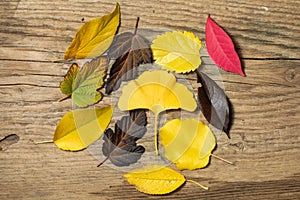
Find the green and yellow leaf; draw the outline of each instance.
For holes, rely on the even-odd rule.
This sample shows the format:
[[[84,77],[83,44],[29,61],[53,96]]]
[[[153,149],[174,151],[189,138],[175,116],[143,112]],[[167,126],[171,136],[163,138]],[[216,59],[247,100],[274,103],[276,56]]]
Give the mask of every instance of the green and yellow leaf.
[[[103,85],[106,74],[106,70],[107,60],[105,57],[101,57],[94,59],[90,62],[85,63],[82,69],[79,72],[79,68],[77,64],[72,64],[65,77],[63,82],[60,85],[61,92],[67,95],[72,97],[73,102],[80,107],[85,107],[91,105],[100,101],[102,97],[102,93],[97,90]]]
[[[80,70],[78,65],[75,63],[73,63],[69,69],[67,73],[64,78],[64,81],[60,83],[60,88],[63,94],[70,95],[72,95],[72,89],[73,83],[75,80],[79,71]]]

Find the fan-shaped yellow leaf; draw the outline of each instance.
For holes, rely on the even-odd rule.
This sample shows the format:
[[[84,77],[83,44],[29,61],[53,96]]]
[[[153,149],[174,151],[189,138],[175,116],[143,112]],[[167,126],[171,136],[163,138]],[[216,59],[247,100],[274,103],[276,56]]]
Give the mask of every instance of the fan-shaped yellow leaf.
[[[120,5],[117,3],[115,10],[111,13],[100,18],[96,18],[89,21],[84,24],[80,28],[77,32],[75,37],[70,45],[67,49],[65,53],[64,59],[77,58],[92,58],[100,55],[108,49],[112,42],[120,22]]]
[[[166,123],[160,130],[160,134],[161,142],[164,148],[165,157],[169,160],[176,164],[177,168],[181,170],[186,169],[192,170],[205,167],[209,163],[209,159],[212,151],[215,147],[216,143],[215,138],[213,134],[208,127],[203,122],[193,119],[187,119],[183,120],[175,119]]]
[[[119,100],[118,105],[121,110],[131,110],[141,108],[148,109],[157,114],[165,110],[181,108],[188,111],[194,111],[197,105],[192,93],[183,84],[177,83],[174,75],[165,71],[161,70],[156,70],[149,72],[145,72],[139,76],[136,80],[130,81],[127,85],[123,87],[122,94]]]
[[[152,165],[154,166],[147,166],[143,168],[137,169],[129,173],[124,175],[124,176],[130,184],[131,184],[135,185],[137,190],[147,194],[158,195],[167,194],[175,190],[181,186],[186,180],[184,176],[181,174],[169,168],[156,165]]]
[[[152,42],[151,48],[153,53],[153,57],[156,63],[160,65],[165,69],[179,73],[184,73],[188,72],[193,71],[199,67],[201,63],[200,54],[201,42],[199,38],[192,33],[184,31],[185,32],[176,31],[168,32],[162,35],[157,36],[157,38]]]
[[[58,147],[64,150],[69,150],[74,151],[83,149],[97,140],[103,133],[107,127],[112,117],[113,111],[113,106],[109,106],[104,108],[92,108],[75,110],[67,113],[64,116],[58,124],[56,128],[54,136],[53,141]]]
[[[118,103],[120,110],[148,109],[154,113],[155,117],[155,129],[154,127],[156,153],[158,154],[157,141],[157,120],[159,113],[165,110],[181,108],[188,111],[194,111],[197,106],[195,99],[193,97],[193,93],[188,90],[187,87],[182,84],[176,82],[176,78],[172,74],[165,71],[159,70],[155,70],[150,72],[145,72],[139,76],[136,80],[130,81],[127,85],[123,87],[121,96]]]

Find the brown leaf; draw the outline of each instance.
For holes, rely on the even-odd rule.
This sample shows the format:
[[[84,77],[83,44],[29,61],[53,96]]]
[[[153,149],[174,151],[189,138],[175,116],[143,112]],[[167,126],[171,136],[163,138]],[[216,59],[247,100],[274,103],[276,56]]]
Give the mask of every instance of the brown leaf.
[[[229,123],[230,119],[229,112],[229,103],[226,95],[223,89],[218,86],[215,81],[214,81],[205,74],[197,71],[198,83],[201,83],[202,86],[198,88],[198,98],[200,102],[200,110],[201,108],[203,114],[208,122],[215,127],[220,130],[223,130],[227,135],[230,139],[229,132]]]
[[[99,166],[105,162],[108,158],[115,166],[127,166],[136,162],[140,159],[141,155],[144,153],[145,149],[142,145],[137,145],[136,141],[141,138],[145,134],[146,130],[147,119],[146,115],[145,110],[135,110],[130,112],[130,116],[125,116],[116,122],[115,127],[115,132],[110,128],[105,131],[103,141],[104,139],[104,143],[102,147],[102,152],[107,158],[102,162],[97,166]]]
[[[143,63],[152,63],[152,53],[150,48],[149,41],[142,36],[136,33],[137,31],[137,24],[134,33],[128,32],[123,33],[116,36],[113,43],[108,52],[109,59],[116,59],[110,70],[109,77],[106,83],[106,93],[109,94],[113,91],[117,90],[120,87],[121,81],[126,81],[131,80],[137,77],[137,72],[136,67]]]

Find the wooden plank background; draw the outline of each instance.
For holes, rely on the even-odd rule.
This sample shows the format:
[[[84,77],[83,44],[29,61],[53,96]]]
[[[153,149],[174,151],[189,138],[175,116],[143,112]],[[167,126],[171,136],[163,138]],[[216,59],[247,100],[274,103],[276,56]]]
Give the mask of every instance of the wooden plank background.
[[[147,0],[120,0],[122,16],[122,31],[132,29],[138,15],[141,19],[139,28],[162,29],[191,31],[204,40],[205,22],[208,12],[229,33],[234,40],[242,60],[247,78],[232,74],[221,72],[227,93],[234,107],[234,118],[230,141],[223,134],[218,140],[218,148],[214,153],[235,163],[233,167],[213,158],[210,166],[201,170],[182,172],[185,176],[210,187],[210,191],[205,191],[194,185],[189,183],[170,195],[162,197],[146,195],[138,192],[122,178],[122,170],[111,168],[109,164],[96,168],[99,161],[86,150],[74,153],[59,150],[54,144],[35,145],[34,142],[52,138],[57,123],[62,116],[72,108],[71,101],[57,102],[62,96],[58,87],[69,65],[53,61],[63,59],[64,52],[82,22],[106,14],[114,9],[115,3],[108,0],[91,0],[87,1],[71,0],[42,1],[34,0],[2,0],[0,4],[0,108],[1,112],[0,119],[0,199],[162,199],[300,199],[300,193],[300,114],[299,100],[300,96],[300,0],[225,0],[221,1],[203,0]],[[202,55],[205,65],[212,64],[207,55]]]

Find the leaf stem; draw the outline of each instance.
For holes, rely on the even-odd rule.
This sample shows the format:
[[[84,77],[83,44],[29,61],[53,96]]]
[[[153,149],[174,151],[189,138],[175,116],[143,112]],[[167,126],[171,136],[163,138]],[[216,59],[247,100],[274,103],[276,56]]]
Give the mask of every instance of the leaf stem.
[[[63,97],[58,100],[58,102],[64,101],[65,100],[72,97],[70,96],[72,95],[68,95],[68,96]]]
[[[106,162],[109,158],[108,155],[102,162],[97,165],[97,167],[99,167]]]
[[[134,33],[134,35],[136,35],[138,27],[139,21],[139,19],[141,18],[137,17],[135,28]]]
[[[212,154],[211,155],[211,156],[216,158],[231,165],[234,165],[234,163],[220,157],[216,155]]]
[[[206,190],[210,189],[208,187],[204,186],[197,182],[192,180],[187,180],[187,182],[190,182],[195,184],[202,188],[202,189]]]
[[[34,144],[40,144],[53,143],[53,140],[48,140],[44,141],[34,142]]]
[[[157,125],[158,119],[158,114],[155,114],[154,119],[154,139],[155,147],[156,155],[159,155],[158,144],[158,136],[157,129],[158,123]]]

